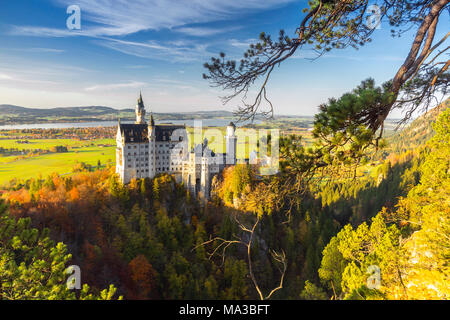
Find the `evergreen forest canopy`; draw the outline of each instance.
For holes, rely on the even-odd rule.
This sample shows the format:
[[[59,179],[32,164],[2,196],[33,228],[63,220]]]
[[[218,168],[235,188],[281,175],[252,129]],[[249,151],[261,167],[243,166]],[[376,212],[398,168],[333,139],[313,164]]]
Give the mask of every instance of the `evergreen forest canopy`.
[[[2,193],[0,236],[0,298],[5,299],[297,299],[448,299],[449,216],[450,183],[449,176],[449,127],[450,113],[448,107],[440,106],[434,117],[422,118],[435,130],[432,138],[409,149],[398,146],[395,136],[377,165],[366,164],[367,173],[354,179],[311,179],[298,199],[281,191],[295,165],[287,142],[298,137],[286,137],[281,149],[282,166],[279,176],[261,180],[254,167],[243,165],[228,168],[214,181],[213,200],[205,204],[191,195],[169,175],[161,175],[154,179],[134,180],[127,187],[120,184],[110,168],[93,172],[81,172],[68,176],[51,175],[44,179],[31,179],[14,184]],[[73,264],[81,267],[83,290],[66,289],[66,267]],[[369,289],[367,268],[373,264],[381,269],[381,286]]]

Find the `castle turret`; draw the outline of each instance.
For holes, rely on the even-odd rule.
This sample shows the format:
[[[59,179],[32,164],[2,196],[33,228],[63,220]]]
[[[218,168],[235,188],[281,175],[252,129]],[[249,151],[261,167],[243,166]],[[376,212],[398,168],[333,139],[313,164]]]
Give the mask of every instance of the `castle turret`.
[[[232,122],[231,121],[230,123],[227,127],[226,142],[226,165],[234,165],[236,164],[237,142],[237,138],[235,134],[236,125]]]
[[[150,118],[150,126],[154,127],[155,125],[155,124],[152,112],[151,111]]]
[[[145,118],[145,108],[142,97],[141,92],[139,97],[138,102],[135,109],[136,116],[136,120],[135,123],[138,124],[144,124],[146,123]]]
[[[150,115],[150,123],[148,127],[148,134],[149,146],[148,150],[149,168],[149,177],[153,179],[156,174],[156,126],[153,117],[152,112]]]
[[[125,169],[124,171],[125,166],[124,161],[125,163],[125,158],[123,153],[124,145],[124,140],[121,129],[121,126],[120,117],[118,121],[118,126],[116,134],[116,173],[119,177],[122,182],[124,181],[125,177]]]
[[[200,190],[204,198],[205,199],[209,199],[210,191],[210,183],[211,185],[210,176],[210,167],[209,158],[207,157],[202,157],[201,164],[201,169]]]

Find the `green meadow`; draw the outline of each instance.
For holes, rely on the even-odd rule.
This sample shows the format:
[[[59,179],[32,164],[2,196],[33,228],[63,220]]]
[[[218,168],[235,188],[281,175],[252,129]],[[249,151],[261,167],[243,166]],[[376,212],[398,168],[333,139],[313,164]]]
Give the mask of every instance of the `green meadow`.
[[[68,147],[68,152],[60,153],[49,153],[31,157],[11,156],[0,156],[0,185],[4,184],[13,179],[25,180],[30,178],[43,177],[53,173],[64,174],[71,174],[73,167],[78,163],[83,162],[90,165],[97,166],[99,159],[103,166],[109,162],[115,163],[115,146],[107,147],[100,146],[103,144],[115,144],[115,139],[101,139],[90,141],[82,141],[67,139],[37,139],[35,140],[29,140],[29,144],[20,144],[13,140],[0,140],[0,147],[7,148],[16,148],[20,150],[29,149],[38,149],[47,150],[53,146],[58,146],[62,145]]]
[[[107,144],[115,144],[115,139],[99,139],[91,141],[83,141],[71,139],[26,139],[29,143],[20,143],[15,139],[0,139],[0,147],[7,148],[9,149],[14,148],[20,150],[30,150],[28,149],[38,150],[36,149],[46,150],[50,149],[50,147],[59,145],[64,146],[71,148],[85,147],[90,145]]]

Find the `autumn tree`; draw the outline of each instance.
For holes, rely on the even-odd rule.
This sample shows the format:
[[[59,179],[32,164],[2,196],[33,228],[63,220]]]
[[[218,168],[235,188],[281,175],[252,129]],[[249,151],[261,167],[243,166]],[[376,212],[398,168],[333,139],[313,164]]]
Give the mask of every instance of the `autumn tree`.
[[[155,287],[156,273],[152,266],[148,261],[144,255],[137,255],[129,264],[130,271],[131,273],[131,277],[136,287],[138,293],[137,297],[147,299],[152,293],[154,297],[156,292],[151,292],[156,289]]]
[[[448,299],[450,292],[447,284],[450,278],[450,269],[448,265],[448,258],[450,254],[450,208],[449,204],[450,192],[450,109],[448,109],[441,113],[437,121],[433,126],[437,134],[428,142],[429,151],[420,167],[421,176],[419,184],[410,190],[407,196],[400,200],[396,211],[392,212],[390,216],[394,221],[407,226],[411,229],[412,233],[403,246],[409,255],[408,266],[409,272],[405,282],[409,282],[407,294],[401,295],[410,299]]]
[[[61,242],[55,245],[48,235],[49,231],[45,228],[42,232],[30,227],[31,220],[27,218],[15,219],[9,216],[3,203],[0,203],[0,300],[62,300],[85,299],[112,299],[116,291],[115,287],[111,285],[109,289],[101,291],[100,294],[93,294],[88,285],[84,285],[79,295],[68,288],[66,281],[68,276],[66,270],[68,263],[71,259],[71,255],[67,253],[66,246]]]

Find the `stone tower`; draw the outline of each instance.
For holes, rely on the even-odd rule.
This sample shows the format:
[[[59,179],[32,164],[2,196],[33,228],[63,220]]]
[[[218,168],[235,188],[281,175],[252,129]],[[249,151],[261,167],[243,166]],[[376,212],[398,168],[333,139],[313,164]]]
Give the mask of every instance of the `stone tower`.
[[[230,123],[227,127],[227,133],[225,138],[226,140],[226,165],[234,165],[236,164],[237,142],[237,138],[235,134],[236,127],[234,123],[230,121]]]
[[[152,113],[150,115],[150,123],[148,127],[148,133],[149,147],[148,151],[149,169],[149,176],[150,178],[154,178],[156,174],[156,128]]]
[[[207,156],[203,156],[201,162],[201,179],[200,183],[201,185],[200,189],[202,194],[205,199],[209,199],[210,191],[210,187],[211,183],[210,178],[210,174],[209,159]]]
[[[140,94],[140,98],[139,96],[138,102],[135,109],[136,116],[136,120],[135,123],[138,124],[144,124],[146,123],[145,118],[145,109],[141,93]]]

